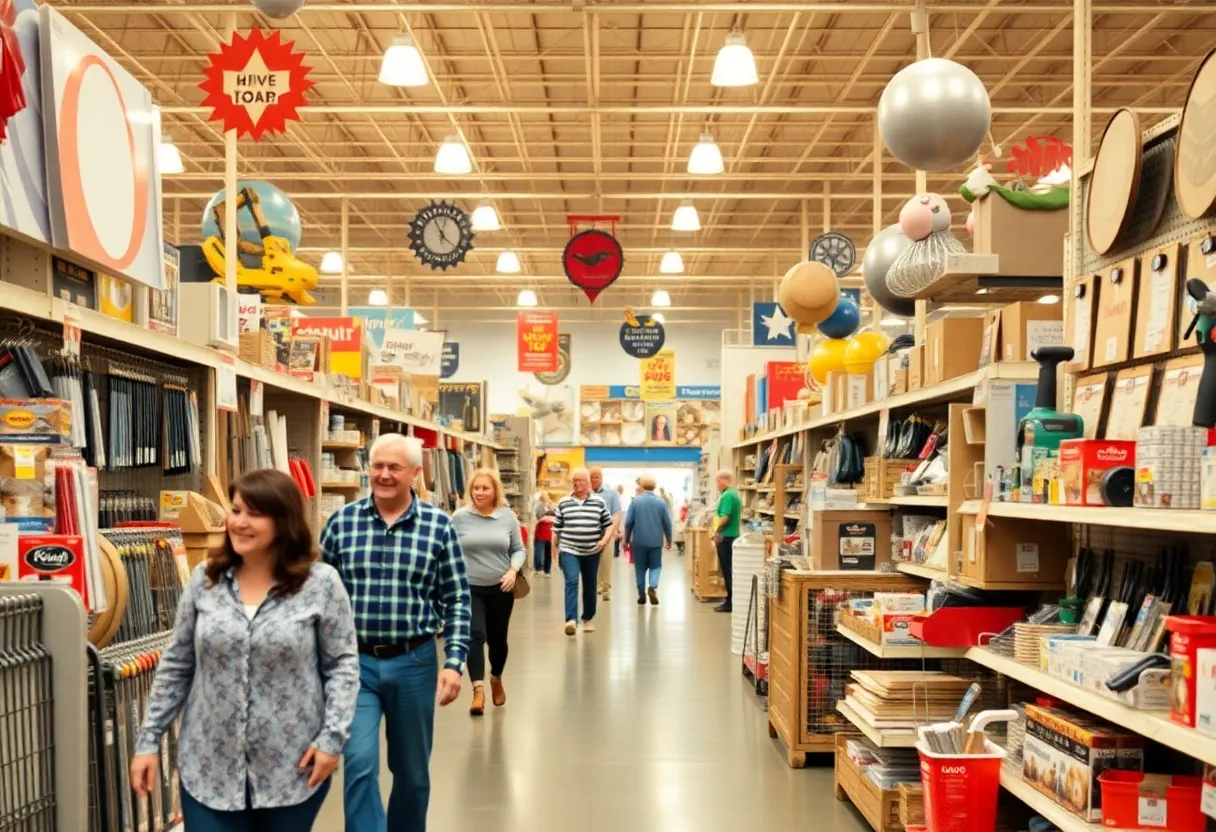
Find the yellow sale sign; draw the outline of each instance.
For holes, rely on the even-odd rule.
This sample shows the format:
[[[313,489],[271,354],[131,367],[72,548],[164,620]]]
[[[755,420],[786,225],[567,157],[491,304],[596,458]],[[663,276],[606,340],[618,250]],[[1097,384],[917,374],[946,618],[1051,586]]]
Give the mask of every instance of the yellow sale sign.
[[[651,358],[642,360],[641,365],[640,398],[644,401],[659,401],[675,399],[676,387],[674,371],[674,350],[663,350]]]

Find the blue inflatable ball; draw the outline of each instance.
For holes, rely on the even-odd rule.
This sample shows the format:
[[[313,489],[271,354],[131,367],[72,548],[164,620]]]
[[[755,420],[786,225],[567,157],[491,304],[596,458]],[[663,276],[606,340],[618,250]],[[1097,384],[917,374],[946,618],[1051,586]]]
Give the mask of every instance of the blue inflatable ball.
[[[299,213],[289,197],[278,188],[266,182],[238,180],[238,192],[247,189],[252,190],[257,195],[259,207],[272,234],[287,240],[293,252],[300,247],[302,231]],[[213,196],[204,209],[201,226],[202,240],[215,235],[223,239],[223,230],[218,222],[213,209],[225,201],[225,193],[222,189]],[[262,240],[252,213],[244,207],[238,211],[238,231],[242,239],[260,247]]]
[[[849,297],[841,296],[836,308],[830,316],[818,324],[818,328],[824,336],[834,339],[846,339],[852,336],[860,325],[860,310],[857,304]]]

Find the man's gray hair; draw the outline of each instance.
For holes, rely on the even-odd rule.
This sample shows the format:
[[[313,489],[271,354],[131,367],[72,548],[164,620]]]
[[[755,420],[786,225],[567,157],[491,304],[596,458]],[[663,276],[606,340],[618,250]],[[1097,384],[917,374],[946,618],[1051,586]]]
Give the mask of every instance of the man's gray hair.
[[[589,478],[590,474],[589,470],[585,467],[579,467],[572,470],[570,474],[571,480],[575,479],[577,477],[581,476]]]
[[[401,451],[408,464],[419,466],[423,464],[423,442],[416,437],[408,436],[398,433],[387,433],[379,436],[373,443],[369,452],[369,459],[374,458],[378,451]]]
[[[728,482],[733,482],[734,478],[734,475],[732,471],[727,469],[722,469],[717,473],[717,477],[725,479]]]

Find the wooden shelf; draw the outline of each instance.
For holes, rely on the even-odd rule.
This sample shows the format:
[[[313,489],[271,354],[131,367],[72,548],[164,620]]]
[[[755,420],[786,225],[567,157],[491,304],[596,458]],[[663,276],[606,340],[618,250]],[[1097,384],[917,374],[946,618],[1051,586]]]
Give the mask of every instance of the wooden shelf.
[[[989,502],[987,515],[996,517],[1120,527],[1134,529],[1201,534],[1216,534],[1216,511],[1139,508],[1087,507],[1005,502]],[[974,515],[979,513],[981,503],[977,499],[962,503],[958,510],[959,514]]]
[[[1003,788],[1063,832],[1119,832],[1111,827],[1106,827],[1099,823],[1090,823],[1069,811],[1034,788],[1015,772],[1003,769],[1000,776],[1000,783]]]
[[[321,482],[321,489],[332,490],[360,490],[363,486],[357,482],[350,483],[333,481],[335,482]]]
[[[866,736],[872,743],[881,748],[913,748],[916,744],[916,734],[912,731],[885,731],[878,729],[871,725],[846,701],[840,699],[837,703],[837,711]]]
[[[939,495],[925,496],[913,495],[901,496],[897,495],[887,499],[885,504],[894,506],[919,507],[948,508],[948,499],[947,495]]]
[[[963,658],[967,653],[967,648],[944,648],[924,646],[907,646],[903,645],[895,646],[882,645],[865,638],[858,633],[841,625],[837,625],[836,629],[838,633],[873,655],[885,659],[918,659]]]
[[[365,446],[360,443],[338,442],[331,442],[327,441],[322,443],[322,451],[343,450],[362,450]]]
[[[1062,292],[1063,280],[1060,276],[1038,276],[1024,277],[999,275],[999,255],[966,253],[947,255],[945,272],[912,298],[943,303],[966,304],[1004,304],[1022,301],[1035,301],[1046,294]]]
[[[1216,765],[1216,738],[1208,737],[1192,729],[1172,722],[1167,713],[1134,709],[1104,696],[1084,689],[986,648],[972,648],[965,653],[967,659],[1043,692],[1122,727],[1140,734],[1148,739],[1210,764]]]
[[[904,562],[897,562],[895,568],[900,572],[910,575],[931,580],[947,581],[951,578],[945,571],[932,568],[919,564]]]

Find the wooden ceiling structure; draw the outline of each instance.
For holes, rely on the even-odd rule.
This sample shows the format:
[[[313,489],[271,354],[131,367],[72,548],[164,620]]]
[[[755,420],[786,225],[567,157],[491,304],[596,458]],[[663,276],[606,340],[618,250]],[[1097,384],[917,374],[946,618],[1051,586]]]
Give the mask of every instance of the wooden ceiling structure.
[[[281,31],[313,65],[309,104],[285,135],[240,143],[239,176],[270,181],[292,196],[304,220],[302,254],[316,264],[325,251],[340,248],[344,211],[347,218],[349,301],[360,305],[371,288],[391,288],[394,302],[471,320],[512,320],[517,290],[533,287],[544,304],[585,320],[599,315],[564,278],[559,261],[571,214],[616,214],[627,263],[609,304],[646,306],[654,288],[672,293],[671,320],[732,323],[751,299],[771,297],[775,279],[804,255],[806,242],[826,228],[846,233],[861,252],[876,226],[892,222],[915,187],[915,173],[882,152],[876,138],[875,107],[888,78],[917,57],[910,15],[921,0],[806,2],[609,1],[306,2],[301,12],[284,21],[267,20],[248,2],[128,2],[55,0],[54,4],[152,90],[185,161],[185,172],[163,182],[169,239],[194,242],[206,199],[223,185],[224,137],[200,107],[202,66],[229,30],[259,27]],[[1038,133],[1095,142],[1112,110],[1132,106],[1148,124],[1179,109],[1196,66],[1216,41],[1216,16],[1207,0],[927,0],[930,53],[971,67],[986,84],[993,106],[992,141],[1005,148]],[[455,200],[468,210],[490,198],[502,216],[502,231],[480,234],[466,264],[445,274],[421,267],[405,242],[409,220],[431,199]],[[382,53],[399,32],[413,35],[432,75],[426,87],[394,89],[377,83]],[[715,88],[709,81],[715,55],[733,28],[745,32],[761,81],[747,88]],[[691,176],[685,172],[688,154],[702,131],[711,130],[726,160],[722,176]],[[475,169],[465,177],[438,175],[432,169],[436,148],[453,131],[467,144]],[[703,229],[693,234],[670,231],[671,214],[687,198],[699,208]],[[519,275],[495,275],[496,255],[507,247],[519,253],[524,269]],[[672,247],[684,254],[685,274],[659,275],[659,258]],[[928,178],[929,190],[954,195],[965,169]],[[1091,109],[1088,125],[1073,124],[1079,101]],[[323,276],[324,296],[332,301],[339,278]],[[966,211],[955,198],[955,223],[960,229]]]

